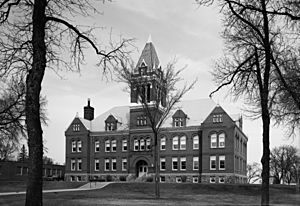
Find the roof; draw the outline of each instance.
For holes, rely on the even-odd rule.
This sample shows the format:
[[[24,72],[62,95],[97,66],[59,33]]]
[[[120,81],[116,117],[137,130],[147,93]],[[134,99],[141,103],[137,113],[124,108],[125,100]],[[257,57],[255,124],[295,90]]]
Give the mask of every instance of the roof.
[[[144,62],[146,65],[150,70],[155,69],[157,69],[159,66],[159,60],[154,46],[152,42],[150,41],[151,42],[147,42],[143,50],[136,66],[136,71],[140,65]]]
[[[201,124],[217,105],[213,100],[209,99],[197,99],[199,100],[194,100],[182,101],[176,104],[168,117],[164,123],[162,127],[172,127],[172,115],[180,108],[187,116],[186,126],[200,126]],[[127,130],[129,127],[130,106],[117,106],[103,113],[91,121],[81,118],[79,118],[86,128],[92,131],[97,132],[105,131],[105,120],[109,117],[107,116],[113,115],[118,121],[118,130]]]

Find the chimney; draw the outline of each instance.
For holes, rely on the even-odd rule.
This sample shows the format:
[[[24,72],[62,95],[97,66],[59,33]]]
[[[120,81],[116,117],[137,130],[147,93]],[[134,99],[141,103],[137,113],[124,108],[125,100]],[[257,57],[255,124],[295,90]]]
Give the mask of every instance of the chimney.
[[[84,119],[88,120],[90,121],[94,119],[94,108],[90,106],[90,98],[88,98],[88,105],[84,107]]]

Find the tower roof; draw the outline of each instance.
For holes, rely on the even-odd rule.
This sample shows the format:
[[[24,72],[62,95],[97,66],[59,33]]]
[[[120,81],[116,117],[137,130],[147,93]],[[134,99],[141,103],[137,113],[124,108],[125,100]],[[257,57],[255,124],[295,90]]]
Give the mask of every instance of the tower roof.
[[[140,67],[143,62],[148,68],[148,69],[152,70],[153,69],[157,69],[159,66],[159,60],[154,46],[151,40],[149,41],[149,39],[145,46],[143,50],[136,66],[136,70]],[[151,37],[149,38],[151,39]]]

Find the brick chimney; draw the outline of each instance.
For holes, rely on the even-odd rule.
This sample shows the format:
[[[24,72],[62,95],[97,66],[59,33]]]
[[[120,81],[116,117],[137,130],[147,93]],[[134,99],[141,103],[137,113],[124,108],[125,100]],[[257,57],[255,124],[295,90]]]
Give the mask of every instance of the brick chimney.
[[[90,121],[94,119],[94,108],[90,106],[90,98],[88,98],[88,105],[84,107],[84,119],[88,120]]]

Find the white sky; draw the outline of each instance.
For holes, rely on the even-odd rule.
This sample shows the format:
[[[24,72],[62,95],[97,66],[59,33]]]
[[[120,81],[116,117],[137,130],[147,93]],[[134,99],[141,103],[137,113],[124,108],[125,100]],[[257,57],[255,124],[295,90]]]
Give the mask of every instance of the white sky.
[[[111,31],[116,36],[122,35],[123,37],[136,39],[135,44],[139,50],[132,55],[136,61],[150,34],[163,67],[176,56],[178,59],[178,67],[188,66],[184,73],[184,80],[191,81],[197,77],[198,82],[194,89],[183,98],[190,99],[208,98],[209,93],[217,87],[213,82],[211,75],[213,61],[222,55],[222,40],[220,36],[221,28],[221,17],[215,8],[197,7],[194,0],[154,0],[150,1],[144,0],[115,0],[111,3],[100,4],[100,11],[103,11],[103,15],[96,15],[88,19],[73,19],[81,24],[103,27],[97,36],[98,40],[103,41]],[[65,137],[64,132],[78,112],[79,116],[83,117],[83,108],[87,103],[87,98],[91,98],[91,103],[95,110],[95,117],[114,106],[129,105],[129,95],[123,91],[124,85],[107,81],[102,75],[101,68],[96,67],[96,58],[92,49],[88,51],[86,60],[87,64],[82,66],[82,73],[61,72],[62,79],[52,71],[47,71],[43,82],[42,93],[47,96],[48,103],[47,108],[49,123],[48,127],[44,127],[44,135],[45,145],[48,149],[47,156],[53,158],[55,162],[65,163]],[[248,138],[248,162],[259,162],[262,154],[262,124],[260,119],[255,121],[244,118],[244,131]],[[212,98],[218,103],[230,114],[241,112],[242,100],[238,102],[232,102],[228,96],[227,90],[223,89]],[[271,148],[283,144],[299,145],[299,141],[285,138],[280,128],[273,129],[271,131]]]

